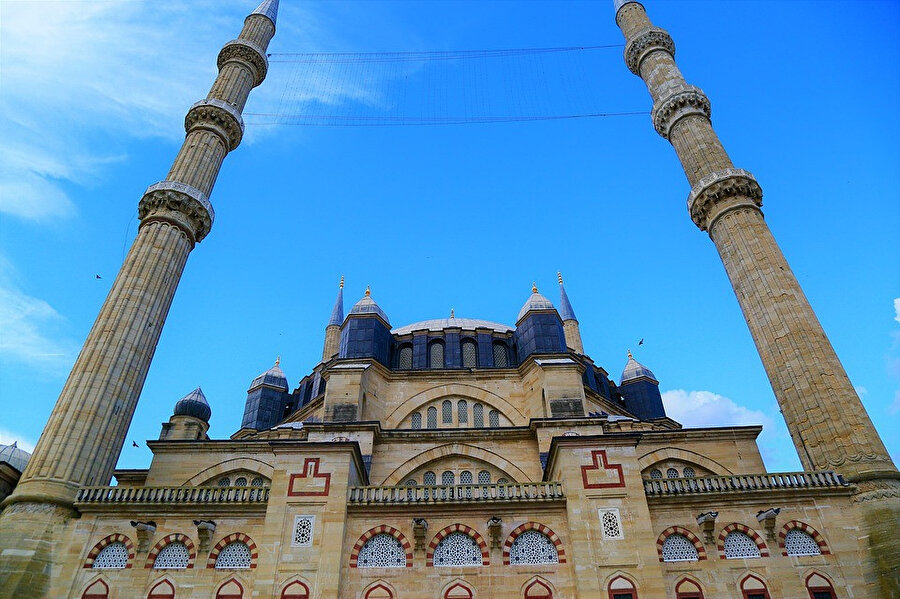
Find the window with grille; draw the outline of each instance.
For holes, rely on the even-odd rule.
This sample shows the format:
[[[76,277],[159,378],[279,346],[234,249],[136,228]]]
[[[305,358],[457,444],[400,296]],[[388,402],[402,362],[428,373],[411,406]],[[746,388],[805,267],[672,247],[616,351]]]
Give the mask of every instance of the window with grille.
[[[478,474],[478,484],[491,484],[491,475],[489,471],[485,470],[481,470]]]
[[[700,560],[696,547],[686,536],[676,533],[668,536],[663,543],[662,549],[663,562],[696,561]]]
[[[432,429],[437,428],[437,411],[436,407],[432,406],[427,408],[427,428]]]
[[[458,414],[457,416],[459,425],[468,424],[468,404],[466,400],[459,400],[457,404],[457,409]]]
[[[190,557],[188,548],[183,542],[172,542],[162,548],[155,558],[153,566],[154,569],[187,569]]]
[[[473,421],[474,427],[479,428],[484,428],[484,422],[483,413],[484,409],[483,405],[479,403],[475,403],[473,406]]]
[[[469,484],[473,484],[473,476],[471,471],[466,471],[460,472],[460,483],[465,485]]]
[[[467,339],[462,342],[462,365],[466,368],[475,368],[477,365],[477,349],[474,341]]]
[[[248,482],[247,478],[243,477],[239,477],[235,480],[234,485],[238,487],[243,487],[247,486]]]
[[[226,545],[219,553],[214,564],[216,569],[250,569],[252,556],[251,551],[247,544],[241,541],[235,541]]]
[[[755,542],[751,537],[744,533],[739,531],[732,531],[725,537],[724,544],[724,551],[726,559],[753,558],[760,558],[760,552]]]
[[[442,424],[452,424],[453,420],[453,409],[452,402],[448,400],[444,400],[442,403]]]
[[[623,539],[624,535],[618,508],[603,508],[599,512],[603,537],[606,539],[614,540]]]
[[[436,485],[436,475],[433,471],[428,471],[424,473],[424,485],[428,486],[432,486]]]
[[[251,486],[256,487],[263,487],[265,482],[263,478],[261,477],[255,477],[250,482]]]
[[[678,470],[674,468],[671,468],[667,469],[666,474],[667,478],[678,478],[679,476]]]
[[[398,362],[398,369],[403,370],[407,370],[412,369],[413,363],[413,348],[409,345],[402,345],[399,351]]]
[[[292,546],[297,547],[308,547],[312,546],[313,539],[314,521],[315,517],[312,515],[299,515],[295,517],[292,541]]]
[[[662,479],[662,475],[661,471],[657,469],[654,469],[650,471],[650,478],[653,479]]]
[[[785,551],[790,556],[805,556],[820,555],[821,551],[820,547],[813,537],[804,531],[799,529],[790,529],[785,536]]]
[[[129,554],[128,549],[124,542],[114,542],[104,546],[93,561],[92,567],[96,569],[123,569],[127,566]]]
[[[219,487],[227,487],[231,486],[231,481],[229,477],[223,477],[217,483]]]
[[[491,410],[489,413],[489,426],[492,428],[499,428],[500,424],[500,419],[498,410]]]
[[[509,556],[511,565],[534,564],[554,564],[559,562],[557,548],[547,535],[534,530],[528,530],[516,537],[511,546]]]
[[[379,533],[367,540],[359,552],[357,562],[357,568],[399,568],[406,567],[406,554],[402,544],[398,539],[388,533]]]
[[[470,565],[479,566],[483,565],[483,559],[480,547],[475,539],[461,532],[454,532],[442,539],[434,551],[433,558],[434,566],[461,566]]]
[[[455,476],[453,472],[449,471],[444,471],[441,476],[441,485],[455,485]]]
[[[506,345],[501,342],[495,342],[493,345],[493,350],[494,366],[497,368],[505,368],[509,367],[508,351]]]
[[[404,485],[407,486],[417,486],[417,481],[414,479],[410,479],[406,481],[405,481]]]
[[[411,429],[421,429],[422,425],[422,416],[420,412],[414,412],[411,417]]]
[[[429,368],[444,368],[444,346],[442,342],[433,342],[429,347]]]
[[[692,478],[696,477],[694,468],[690,467],[685,467],[683,471],[683,477],[688,478]]]
[[[498,487],[498,497],[505,497],[507,493],[507,489],[504,485],[510,484],[507,478],[501,478],[497,480],[497,484],[502,486]]]

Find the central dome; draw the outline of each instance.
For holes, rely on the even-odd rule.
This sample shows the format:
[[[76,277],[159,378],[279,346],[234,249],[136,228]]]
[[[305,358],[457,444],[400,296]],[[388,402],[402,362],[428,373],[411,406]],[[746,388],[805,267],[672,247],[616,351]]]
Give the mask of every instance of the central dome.
[[[442,319],[437,319],[427,320],[392,329],[391,333],[397,335],[407,334],[417,330],[440,331],[449,328],[461,328],[469,330],[479,328],[487,328],[502,333],[513,331],[513,328],[503,324],[485,320],[465,318],[446,318]]]

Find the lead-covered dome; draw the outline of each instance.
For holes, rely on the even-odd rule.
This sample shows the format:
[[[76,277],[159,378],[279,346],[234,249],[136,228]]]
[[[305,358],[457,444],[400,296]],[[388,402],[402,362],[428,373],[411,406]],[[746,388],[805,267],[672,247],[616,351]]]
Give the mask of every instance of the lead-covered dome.
[[[517,324],[529,311],[538,310],[555,310],[555,308],[551,301],[538,292],[536,285],[533,285],[532,289],[532,293],[519,312],[517,318]]]
[[[630,351],[628,354],[628,360],[623,371],[619,384],[640,378],[648,378],[655,382],[659,382],[651,370],[634,359]]]
[[[391,324],[386,314],[371,297],[370,289],[367,287],[364,297],[357,302],[353,307],[350,312],[351,315],[356,314],[374,314],[382,318],[386,323]]]
[[[17,447],[17,442],[14,441],[11,445],[4,445],[0,444],[0,462],[5,462],[20,472],[23,472],[31,457],[30,453]]]
[[[395,335],[402,335],[420,330],[436,331],[441,331],[448,328],[458,328],[469,330],[484,328],[503,333],[513,331],[513,328],[503,324],[485,320],[465,318],[457,318],[434,319],[418,322],[392,329],[391,333]]]
[[[280,357],[272,367],[258,376],[251,382],[250,389],[253,389],[260,385],[264,385],[277,388],[287,392],[288,384],[285,374],[280,367]]]
[[[192,391],[177,402],[176,402],[173,413],[175,415],[180,415],[196,417],[208,423],[211,415],[211,409],[201,388],[198,387]]]

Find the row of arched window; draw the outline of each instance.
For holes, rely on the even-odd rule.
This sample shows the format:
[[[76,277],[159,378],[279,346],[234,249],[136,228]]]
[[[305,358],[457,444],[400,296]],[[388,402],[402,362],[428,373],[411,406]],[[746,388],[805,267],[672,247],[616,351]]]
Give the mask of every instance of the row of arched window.
[[[436,369],[442,369],[446,367],[445,350],[445,344],[443,340],[436,339],[429,342],[427,348],[427,368]],[[474,339],[468,338],[463,338],[460,343],[461,367],[466,368],[479,368],[478,347]],[[492,346],[493,368],[510,368],[509,349],[507,344],[501,341],[493,341]],[[405,342],[398,347],[396,365],[399,370],[413,370],[413,345]]]
[[[666,472],[666,478],[678,478],[683,476],[685,478],[694,478],[696,475],[695,471],[693,467],[685,467],[681,476],[677,469],[669,467]],[[650,471],[650,478],[655,480],[662,479],[663,477],[661,470],[655,468]]]
[[[185,535],[178,533],[167,536],[159,541],[149,553],[145,567],[161,570],[175,570],[193,568],[196,554],[193,542]],[[211,551],[206,567],[224,570],[250,569],[255,567],[256,545],[245,535],[236,533],[222,538]],[[96,569],[123,569],[132,567],[132,561],[134,557],[134,547],[130,539],[119,533],[102,539],[90,552],[84,567]]]
[[[761,536],[752,529],[743,525],[735,523],[725,527],[719,536],[717,546],[720,558],[725,559],[753,559],[769,556],[769,550]],[[814,556],[830,553],[822,536],[808,525],[797,520],[786,523],[777,537],[783,556],[795,557]],[[697,536],[687,529],[675,526],[663,531],[658,542],[659,556],[661,562],[674,562],[697,561],[706,559],[705,549]]]
[[[474,484],[483,485],[488,485],[492,483],[491,473],[486,470],[482,470],[477,473],[477,482],[473,476],[473,472],[468,470],[464,470],[459,473],[459,485],[466,485]],[[420,484],[427,486],[433,486],[438,484],[436,473],[432,471],[426,471],[423,475],[423,480],[421,484],[414,478],[407,479],[404,483],[405,486],[417,486]],[[456,485],[456,474],[452,471],[446,470],[441,473],[440,485]],[[501,477],[497,480],[497,484],[508,484],[509,480]]]
[[[244,587],[237,579],[232,578],[220,584],[216,591],[215,599],[244,599]],[[176,599],[176,588],[174,582],[165,579],[156,583],[148,593],[147,599]],[[280,596],[281,599],[309,599],[311,595],[308,585],[300,581],[296,580],[285,585]],[[110,599],[110,586],[102,579],[97,579],[90,583],[82,594],[80,599]]]
[[[463,428],[473,427],[478,428],[485,428],[485,406],[477,402],[472,403],[470,421],[469,402],[463,398],[456,402],[456,425]],[[425,411],[424,428],[431,429],[454,425],[454,408],[452,400],[445,400],[441,402],[440,421],[440,426],[438,420],[438,406],[429,406]],[[489,428],[499,428],[501,423],[500,412],[492,408],[488,413],[487,423]],[[410,415],[410,425],[412,429],[423,429],[423,419],[422,412],[416,411]]]

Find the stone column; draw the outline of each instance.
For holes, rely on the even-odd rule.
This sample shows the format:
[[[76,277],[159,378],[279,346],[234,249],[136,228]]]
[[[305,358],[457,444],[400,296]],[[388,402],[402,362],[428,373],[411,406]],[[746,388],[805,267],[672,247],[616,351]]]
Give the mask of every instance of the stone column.
[[[713,129],[710,120],[710,103],[702,90],[686,83],[674,60],[675,46],[667,32],[652,25],[640,3],[627,0],[615,0],[616,21],[626,37],[625,60],[629,69],[644,80],[653,99],[652,120],[656,131],[674,146],[691,187],[687,205],[693,222],[710,236],[719,253],[742,310],[804,468],[809,469],[835,469],[858,485],[857,501],[880,505],[881,518],[900,519],[900,476],[761,213],[762,190],[752,174],[734,166]],[[900,545],[888,542],[887,529],[869,528],[872,560],[882,562],[873,578],[899,580]],[[868,521],[871,509],[865,509],[861,516]]]
[[[267,68],[266,49],[275,31],[276,2],[268,0],[246,19],[240,37],[224,45],[218,57],[219,74],[207,98],[192,105],[185,119],[186,139],[165,180],[150,186],[139,203],[139,232],[86,340],[15,492],[3,502],[5,509],[0,517],[0,597],[44,597],[54,561],[53,548],[59,529],[71,515],[74,498],[80,486],[109,484],[170,306],[190,250],[209,233],[215,215],[208,198],[225,155],[239,145],[243,132],[242,110],[251,89],[263,82]]]

